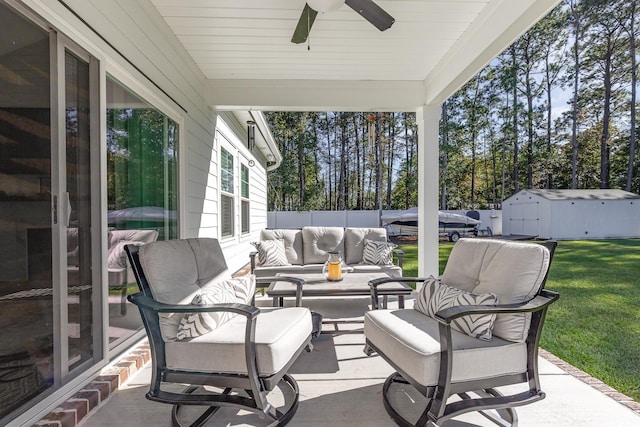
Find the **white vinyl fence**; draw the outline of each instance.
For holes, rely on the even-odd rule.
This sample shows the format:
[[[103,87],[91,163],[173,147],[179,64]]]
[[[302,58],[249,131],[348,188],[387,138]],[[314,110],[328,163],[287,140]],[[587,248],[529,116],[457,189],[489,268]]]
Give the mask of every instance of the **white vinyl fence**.
[[[378,227],[386,225],[380,221],[380,216],[389,213],[399,212],[397,210],[367,211],[352,211],[304,211],[300,212],[278,211],[270,211],[267,215],[267,227],[271,229],[278,228],[287,228],[292,229],[307,226],[327,226],[350,227]],[[498,235],[502,234],[502,212],[499,210],[478,210],[481,222],[480,228],[481,232],[490,228],[494,235]],[[443,212],[448,212],[466,215],[468,211],[460,210],[448,210]]]

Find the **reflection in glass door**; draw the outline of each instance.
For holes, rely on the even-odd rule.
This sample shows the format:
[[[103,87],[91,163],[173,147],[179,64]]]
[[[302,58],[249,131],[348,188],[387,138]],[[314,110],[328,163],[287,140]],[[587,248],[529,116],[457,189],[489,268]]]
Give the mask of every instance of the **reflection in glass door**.
[[[65,54],[65,116],[66,138],[66,170],[67,234],[67,275],[68,332],[67,337],[69,370],[93,357],[92,319],[93,315],[92,283],[91,228],[91,199],[90,100],[90,64],[66,49]]]
[[[0,426],[9,414],[51,389],[54,383],[54,318],[52,261],[51,124],[50,75],[50,46],[48,33],[22,17],[0,1],[0,28],[8,29],[0,39],[0,144]]]

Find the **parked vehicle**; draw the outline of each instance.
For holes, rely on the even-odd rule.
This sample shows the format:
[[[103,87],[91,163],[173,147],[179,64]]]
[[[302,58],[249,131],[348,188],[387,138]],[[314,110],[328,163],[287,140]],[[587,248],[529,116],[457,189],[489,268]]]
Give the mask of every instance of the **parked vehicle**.
[[[456,242],[461,237],[477,236],[481,221],[464,215],[439,211],[439,236],[447,239],[452,242]],[[389,235],[413,235],[417,234],[418,228],[418,208],[411,208],[404,211],[399,211],[382,215],[381,219],[385,224]]]

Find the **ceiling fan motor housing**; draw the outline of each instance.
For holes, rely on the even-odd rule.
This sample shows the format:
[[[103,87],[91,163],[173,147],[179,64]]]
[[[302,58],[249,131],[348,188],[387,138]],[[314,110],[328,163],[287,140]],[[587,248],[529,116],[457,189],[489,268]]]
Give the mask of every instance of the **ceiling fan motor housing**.
[[[345,2],[345,0],[307,0],[307,5],[317,12],[322,13],[339,9]]]

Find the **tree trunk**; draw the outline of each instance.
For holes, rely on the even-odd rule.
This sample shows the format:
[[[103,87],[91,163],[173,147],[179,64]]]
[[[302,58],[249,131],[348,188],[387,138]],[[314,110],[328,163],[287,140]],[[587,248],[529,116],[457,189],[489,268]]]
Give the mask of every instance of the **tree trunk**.
[[[341,140],[340,163],[339,184],[338,197],[338,201],[337,210],[345,210],[346,208],[345,202],[346,196],[346,184],[347,162],[347,140],[346,117],[345,118],[346,113],[341,113],[341,117],[340,121],[341,127]]]
[[[305,177],[305,146],[304,142],[305,136],[304,129],[306,128],[305,117],[304,113],[298,113],[298,120],[300,131],[297,137],[298,163],[298,182],[299,190],[298,195],[299,199],[298,202],[298,206],[303,207],[306,197],[305,190],[306,186]]]
[[[360,144],[360,139],[358,125],[357,120],[357,116],[355,113],[352,117],[355,135],[355,158],[354,158],[356,165],[356,191],[356,210],[362,210],[362,186],[361,167]]]
[[[395,113],[391,112],[389,118],[389,133],[388,156],[387,185],[386,198],[386,205],[389,206],[391,205],[391,200],[393,176],[394,161],[395,139]]]
[[[574,39],[573,56],[574,61],[573,80],[572,122],[571,143],[572,150],[571,165],[571,175],[572,189],[578,189],[577,177],[578,149],[577,131],[578,113],[579,78],[580,66],[580,39],[581,33],[580,18],[575,1],[571,1],[570,5],[573,18]]]
[[[610,175],[609,152],[609,132],[611,116],[611,103],[612,85],[611,81],[612,41],[609,37],[607,41],[607,54],[605,60],[604,78],[603,83],[604,87],[603,124],[600,145],[601,162],[600,163],[600,188],[605,189],[610,188],[610,184],[609,179]]]
[[[553,180],[552,165],[551,166],[552,158],[552,139],[551,135],[552,129],[552,95],[551,97],[552,85],[549,59],[550,52],[546,50],[545,61],[546,89],[547,100],[546,111],[547,115],[546,126],[546,160],[545,169],[547,170],[545,184],[546,189],[551,189]]]
[[[440,209],[447,210],[447,192],[446,181],[443,175],[447,168],[448,153],[448,140],[447,117],[447,102],[443,102],[441,107],[442,137],[442,147],[441,151],[442,159],[442,172],[440,176],[441,192],[441,198]]]
[[[513,93],[513,138],[513,163],[514,194],[519,191],[519,164],[518,129],[518,111],[517,88],[517,58],[515,45],[511,45],[512,64],[512,68],[513,77],[512,75]]]
[[[630,43],[631,73],[631,94],[630,117],[630,127],[631,129],[629,145],[629,157],[625,190],[630,192],[632,189],[632,184],[634,173],[636,142],[636,95],[637,73],[636,42],[635,18],[637,9],[637,1],[633,0],[631,3],[630,18],[630,29],[629,33]]]

